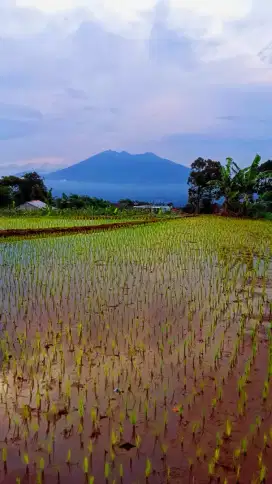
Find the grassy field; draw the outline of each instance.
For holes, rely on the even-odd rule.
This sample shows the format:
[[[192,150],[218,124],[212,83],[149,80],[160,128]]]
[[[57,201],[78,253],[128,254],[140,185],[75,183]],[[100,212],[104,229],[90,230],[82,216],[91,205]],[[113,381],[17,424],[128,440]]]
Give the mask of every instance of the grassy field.
[[[272,405],[271,392],[272,354],[272,222],[228,219],[219,217],[197,217],[112,232],[2,242],[0,251],[1,351],[0,392],[0,482],[4,484],[31,482],[155,484],[193,482],[251,483],[272,482]]]

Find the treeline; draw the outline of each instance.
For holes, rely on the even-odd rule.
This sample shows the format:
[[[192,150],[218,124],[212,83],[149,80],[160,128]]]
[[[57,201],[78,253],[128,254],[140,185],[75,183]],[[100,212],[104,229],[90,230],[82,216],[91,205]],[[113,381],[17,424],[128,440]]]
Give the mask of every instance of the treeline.
[[[54,207],[54,215],[58,210],[64,212],[69,215],[70,211],[79,211],[82,215],[86,214],[107,215],[113,215],[120,211],[124,212],[132,209],[135,203],[138,204],[148,205],[148,202],[142,201],[134,201],[130,199],[120,199],[117,205],[101,198],[92,197],[85,195],[72,194],[68,195],[64,193],[59,197],[53,197],[52,190],[47,189],[41,176],[35,172],[25,173],[22,177],[16,176],[5,176],[0,179],[0,208],[4,209],[8,209],[10,214],[15,213],[18,206],[32,200],[39,200],[47,204],[46,212],[50,212]]]
[[[134,205],[152,205],[150,202],[138,200],[122,199],[116,204],[101,198],[92,197],[85,195],[72,194],[68,195],[64,193],[59,197],[53,197],[52,190],[47,189],[41,176],[36,172],[29,172],[20,177],[16,176],[5,176],[0,179],[0,208],[15,208],[24,203],[33,200],[39,200],[46,203],[50,209],[50,207],[61,210],[67,210],[72,209],[79,210],[86,209],[84,210],[92,209],[95,211],[101,211],[106,213],[117,209],[126,210],[133,209]]]
[[[197,158],[191,165],[191,171],[188,180],[188,203],[183,209],[188,212],[195,213],[212,213],[220,210],[222,214],[230,215],[272,218],[272,159],[261,164],[261,157],[257,154],[251,165],[245,168],[240,168],[232,158],[227,158],[225,165],[210,159]],[[16,176],[5,176],[0,179],[0,207],[11,209],[31,200],[40,200],[46,203],[49,211],[52,208],[65,211],[76,210],[91,212],[98,215],[109,215],[121,211],[132,210],[134,205],[149,205],[149,202],[121,199],[117,205],[105,200],[87,196],[83,196],[75,194],[67,195],[63,193],[61,197],[52,197],[52,190],[48,190],[42,178],[35,172],[29,172],[20,177]]]
[[[236,164],[232,158],[227,158],[224,166],[218,161],[214,161],[210,159],[204,159],[200,157],[191,164],[191,171],[188,180],[189,189],[188,192],[188,203],[184,210],[199,213],[212,213],[218,206],[217,202],[221,203],[221,213],[228,215],[260,217],[272,217],[272,160],[268,160],[261,164],[261,157],[257,154],[249,167],[241,168]]]
[[[99,211],[113,210],[114,206],[108,201],[87,196],[81,196],[76,194],[66,195],[64,192],[61,197],[53,197],[52,190],[47,189],[41,176],[35,172],[29,172],[20,177],[16,176],[5,176],[0,179],[0,208],[15,208],[20,205],[32,200],[39,200],[45,202],[49,208],[53,207],[57,209],[84,209],[93,208],[94,211],[101,210]]]
[[[29,172],[20,177],[16,176],[3,176],[0,180],[0,207],[15,207],[28,201],[33,200],[39,200],[48,203],[52,203],[53,199],[51,190],[48,190],[45,185],[42,178],[35,172]]]

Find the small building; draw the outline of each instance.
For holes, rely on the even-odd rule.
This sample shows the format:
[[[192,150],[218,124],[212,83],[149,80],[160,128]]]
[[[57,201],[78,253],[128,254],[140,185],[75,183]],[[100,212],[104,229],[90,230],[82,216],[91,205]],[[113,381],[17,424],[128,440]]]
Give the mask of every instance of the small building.
[[[169,212],[171,211],[171,207],[167,205],[155,205],[151,207],[152,209],[152,211],[157,212]]]
[[[39,210],[47,208],[47,204],[39,200],[31,200],[33,201],[28,201],[18,206],[17,209],[26,211]]]
[[[167,205],[134,205],[133,209],[142,210],[148,210],[152,212],[169,212],[171,211],[171,207]]]
[[[135,205],[134,204],[133,209],[140,210],[151,210],[152,206],[150,205]]]

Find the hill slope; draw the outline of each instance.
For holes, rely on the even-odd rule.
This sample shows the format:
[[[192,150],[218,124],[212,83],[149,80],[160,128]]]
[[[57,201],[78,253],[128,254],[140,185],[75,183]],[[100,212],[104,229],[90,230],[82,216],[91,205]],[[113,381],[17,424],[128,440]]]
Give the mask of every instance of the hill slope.
[[[166,159],[161,158],[152,153],[139,154],[133,155],[126,152],[117,152],[109,150],[98,154],[81,162],[64,169],[48,174],[46,178],[52,180],[61,180],[96,183],[129,184],[173,184],[186,183],[189,172],[189,168]]]

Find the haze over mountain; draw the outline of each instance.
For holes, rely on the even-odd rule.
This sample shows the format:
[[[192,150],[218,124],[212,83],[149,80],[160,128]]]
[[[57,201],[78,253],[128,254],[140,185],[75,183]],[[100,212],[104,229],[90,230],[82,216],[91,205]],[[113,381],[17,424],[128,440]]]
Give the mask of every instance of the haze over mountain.
[[[158,156],[152,153],[137,154],[133,155],[125,151],[119,152],[109,150],[97,154],[81,162],[64,169],[46,175],[48,180],[63,180],[77,182],[102,183],[105,184],[139,184],[143,185],[170,184],[186,184],[189,172],[189,168]]]

